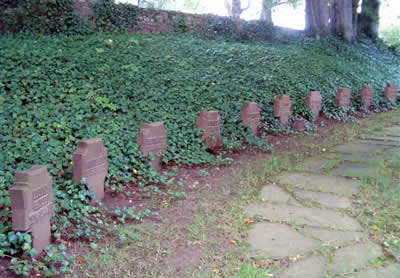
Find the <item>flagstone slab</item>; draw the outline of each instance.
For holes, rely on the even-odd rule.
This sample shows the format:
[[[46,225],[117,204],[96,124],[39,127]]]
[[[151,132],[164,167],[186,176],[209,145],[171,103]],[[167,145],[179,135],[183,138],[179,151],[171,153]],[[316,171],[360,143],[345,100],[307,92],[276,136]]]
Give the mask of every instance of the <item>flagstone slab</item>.
[[[330,162],[331,160],[324,158],[316,158],[314,159],[309,159],[297,165],[295,168],[296,171],[303,171],[315,173],[319,173],[323,172],[326,167]]]
[[[388,267],[375,269],[377,268],[375,268],[364,271],[354,274],[343,276],[343,278],[399,278],[400,276],[400,264],[395,264],[397,265],[392,265]]]
[[[347,198],[361,188],[359,178],[374,174],[383,159],[397,161],[400,156],[400,126],[394,128],[384,129],[390,136],[382,136],[386,133],[361,136],[354,142],[336,147],[333,152],[323,154],[317,157],[308,159],[294,167],[294,172],[285,172],[274,178],[278,185],[273,184],[266,185],[262,190],[261,197],[265,202],[248,206],[245,211],[251,216],[259,216],[268,221],[255,224],[248,233],[248,241],[251,247],[251,254],[255,256],[273,259],[281,259],[307,253],[311,256],[311,251],[322,246],[336,247],[336,251],[331,260],[320,254],[292,262],[287,268],[281,270],[273,276],[279,278],[325,278],[329,277],[342,278],[400,278],[400,264],[387,267],[374,268],[371,263],[383,255],[383,247],[368,240],[369,235],[365,233],[357,220],[348,216],[341,209],[351,208],[351,198]],[[318,203],[328,208],[306,207],[300,204],[295,200],[304,200]],[[290,192],[285,191],[284,185]],[[329,170],[329,174],[323,175]]]
[[[318,192],[307,190],[300,189],[296,189],[295,188],[294,193],[297,197],[322,204],[323,205],[330,208],[343,208],[343,209],[351,207],[351,200],[345,197],[340,196],[329,193],[322,192]]]
[[[339,153],[351,153],[358,152],[365,153],[370,152],[368,153],[373,153],[384,150],[385,146],[381,145],[372,144],[356,143],[351,143],[349,144],[341,145],[335,148],[334,150]]]
[[[337,154],[337,159],[339,159],[343,161],[354,162],[364,164],[371,164],[375,165],[380,161],[385,158],[384,154],[374,153],[361,153],[355,152],[357,153],[345,153]]]
[[[306,237],[287,225],[276,223],[256,223],[248,233],[248,242],[250,245],[252,257],[264,257],[273,259],[277,259],[294,256],[310,251],[320,246],[319,241]]]
[[[315,256],[307,258],[303,260],[296,262],[291,265],[284,271],[277,275],[278,278],[323,278],[326,272],[327,265],[328,261],[326,257],[319,255],[320,256]]]
[[[340,166],[330,171],[330,174],[338,176],[341,176],[355,178],[360,178],[371,175],[372,174],[376,172],[377,168],[377,166],[368,164],[360,163],[344,162],[340,164]]]
[[[267,185],[262,188],[260,195],[263,201],[275,202],[282,203],[293,203],[291,204],[297,203],[291,195],[286,191],[280,187],[275,185]]]
[[[384,134],[391,136],[396,136],[400,137],[400,126],[394,126],[392,127],[386,128],[383,130]]]
[[[290,185],[304,189],[325,192],[334,193],[340,195],[350,195],[354,193],[358,192],[360,186],[360,182],[356,180],[349,179],[342,177],[337,177],[320,175],[308,173],[294,173],[286,172],[277,177],[278,181],[282,184]]]
[[[389,146],[387,147],[394,146],[392,147],[400,146],[400,142],[393,141],[375,140],[367,139],[369,140],[359,140],[355,141],[364,144],[374,145],[383,146]]]
[[[355,219],[351,218],[343,213],[326,209],[314,208],[308,208],[282,204],[264,204],[263,206],[259,205],[251,205],[246,208],[246,213],[251,216],[259,215],[270,221],[278,221],[282,222],[295,223],[299,225],[303,225],[344,230],[357,231],[361,230],[361,226]]]
[[[383,136],[367,135],[363,135],[358,138],[361,140],[366,140],[373,141],[392,142],[400,143],[400,134],[398,137],[394,136]]]
[[[307,234],[322,241],[324,246],[332,246],[337,247],[355,241],[359,241],[368,237],[367,233],[362,232],[352,231],[340,231],[320,228],[306,227],[301,230]]]
[[[354,245],[342,248],[337,251],[333,258],[331,269],[331,273],[336,274],[353,272],[368,265],[368,262],[373,259],[375,259],[383,254],[381,246],[371,242],[367,242],[362,244]]]

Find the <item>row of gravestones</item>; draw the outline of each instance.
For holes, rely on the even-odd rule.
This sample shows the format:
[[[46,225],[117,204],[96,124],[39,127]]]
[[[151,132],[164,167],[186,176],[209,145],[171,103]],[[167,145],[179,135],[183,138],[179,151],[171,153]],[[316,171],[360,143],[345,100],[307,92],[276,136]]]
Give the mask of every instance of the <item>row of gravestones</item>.
[[[15,184],[9,191],[10,195],[12,212],[12,226],[14,231],[32,231],[33,247],[40,253],[50,242],[51,235],[50,228],[50,219],[53,212],[52,180],[47,171],[47,167],[36,165],[29,169],[15,174]],[[73,178],[75,182],[79,182],[84,178],[91,191],[95,193],[95,200],[102,200],[104,196],[104,180],[108,173],[107,156],[107,150],[104,146],[101,138],[94,138],[79,142],[78,147],[73,156]],[[153,152],[155,156],[151,165],[158,171],[161,165],[161,152],[167,148],[167,132],[161,122],[143,124],[137,136],[137,141],[140,151],[146,156]],[[198,127],[204,131],[201,139],[211,147],[220,146],[220,117],[217,111],[202,111],[196,121]],[[260,122],[260,110],[256,102],[249,102],[244,104],[241,110],[241,118],[243,123],[250,126],[252,134],[256,135],[258,126]],[[289,95],[276,96],[274,107],[274,116],[278,118],[282,124],[287,124],[291,113],[291,103]],[[306,98],[306,105],[315,115],[319,114],[322,108],[322,98],[319,91],[310,91]],[[350,89],[340,88],[336,95],[336,102],[339,107],[347,108],[350,103]],[[367,86],[360,91],[360,96],[364,106],[368,109],[373,98],[373,93],[371,87]],[[394,102],[397,97],[397,87],[390,84],[385,89],[384,96]]]

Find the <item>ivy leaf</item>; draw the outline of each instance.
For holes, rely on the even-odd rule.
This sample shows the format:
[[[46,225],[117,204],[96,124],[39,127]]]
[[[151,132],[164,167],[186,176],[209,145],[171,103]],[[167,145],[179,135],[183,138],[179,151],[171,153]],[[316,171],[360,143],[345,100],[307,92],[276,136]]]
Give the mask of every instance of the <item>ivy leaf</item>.
[[[90,242],[90,245],[93,250],[97,250],[98,246],[96,243],[92,242],[91,244]]]

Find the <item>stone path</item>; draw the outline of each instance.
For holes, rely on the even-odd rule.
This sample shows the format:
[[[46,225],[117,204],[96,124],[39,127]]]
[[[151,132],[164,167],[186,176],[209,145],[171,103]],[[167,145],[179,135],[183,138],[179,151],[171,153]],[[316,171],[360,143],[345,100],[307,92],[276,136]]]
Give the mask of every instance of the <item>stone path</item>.
[[[332,152],[321,157],[310,159],[294,167],[293,171],[285,172],[274,178],[274,183],[265,185],[260,194],[261,201],[250,205],[245,209],[250,217],[256,217],[257,221],[248,232],[248,241],[251,251],[251,256],[258,259],[262,258],[271,259],[291,259],[289,265],[275,273],[273,277],[288,278],[400,278],[400,264],[395,264],[385,267],[374,267],[372,263],[384,255],[382,247],[369,239],[368,235],[357,221],[346,214],[346,209],[350,208],[352,203],[352,194],[359,190],[361,178],[374,172],[384,151],[400,155],[400,127],[392,127],[384,130],[383,134],[362,136],[357,140],[348,144],[337,146]]]

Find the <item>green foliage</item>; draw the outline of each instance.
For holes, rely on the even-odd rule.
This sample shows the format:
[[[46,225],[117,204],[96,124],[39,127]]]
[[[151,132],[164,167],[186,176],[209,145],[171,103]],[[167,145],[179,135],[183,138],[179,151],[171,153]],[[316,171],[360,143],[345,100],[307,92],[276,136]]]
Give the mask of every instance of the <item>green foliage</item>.
[[[3,256],[6,249],[8,253],[14,255],[18,253],[22,250],[27,251],[31,249],[31,245],[32,239],[30,234],[29,233],[17,232],[12,231],[7,234],[3,233],[0,234],[1,244],[0,242],[1,251],[0,255],[3,254]]]
[[[392,25],[392,26],[386,28],[380,31],[380,36],[383,40],[385,44],[386,44],[391,48],[396,51],[397,54],[400,54],[400,26],[396,26]]]
[[[7,0],[0,3],[0,25],[4,25],[8,31],[14,33],[24,31],[43,34],[61,33],[70,34],[83,34],[88,32],[87,26],[85,21],[75,13],[72,0]]]
[[[400,160],[400,153],[397,151],[385,155],[384,159],[380,159],[378,165],[375,165],[376,170],[370,173],[365,174],[362,180],[362,189],[357,195],[355,200],[357,200],[354,214],[358,217],[362,224],[369,228],[376,241],[381,242],[385,248],[396,260],[400,260],[400,224],[398,220],[400,217],[400,189],[399,184],[400,178],[399,174]]]
[[[19,258],[12,258],[10,264],[11,262],[11,268],[17,275],[28,276],[33,272],[38,273],[43,273],[45,277],[53,276],[71,272],[70,267],[70,263],[74,260],[74,256],[68,256],[66,252],[67,248],[64,244],[59,244],[58,246],[54,246],[50,245],[44,251],[45,255],[44,256],[43,261],[37,261],[33,256],[38,253],[34,252],[30,252],[28,256],[23,257]]]
[[[179,18],[175,20],[175,26],[174,31],[178,33],[183,33],[188,32],[189,29],[185,22],[185,18],[183,17],[179,17]]]
[[[0,224],[1,254],[16,255],[29,248],[30,240],[25,233],[11,232],[10,202],[8,192],[14,181],[15,172],[39,164],[47,165],[53,179],[56,216],[52,220],[53,234],[62,239],[80,239],[96,243],[103,233],[112,232],[129,218],[140,220],[150,212],[90,205],[91,195],[84,185],[72,182],[71,159],[78,142],[85,138],[101,137],[108,149],[109,171],[107,186],[111,191],[125,191],[125,186],[135,184],[142,190],[152,193],[162,193],[156,184],[171,184],[172,174],[160,175],[151,168],[150,160],[139,152],[135,139],[142,123],[164,121],[168,134],[168,149],[163,156],[163,162],[185,165],[229,163],[222,155],[216,157],[208,152],[198,137],[202,132],[196,128],[195,121],[200,111],[215,109],[220,111],[224,152],[241,149],[245,142],[266,149],[270,148],[263,140],[248,135],[248,128],[240,123],[240,108],[245,101],[256,101],[261,109],[261,133],[283,130],[272,116],[272,104],[276,95],[289,94],[292,100],[294,115],[301,115],[309,120],[312,116],[305,106],[305,96],[309,90],[320,90],[324,99],[323,111],[328,117],[346,118],[348,114],[337,108],[333,101],[335,90],[339,87],[353,88],[352,110],[359,109],[360,102],[356,92],[367,82],[375,89],[374,107],[388,105],[383,98],[383,88],[387,82],[399,83],[399,57],[365,41],[353,47],[333,39],[314,41],[302,38],[276,43],[238,43],[203,40],[189,36],[120,35],[109,33],[69,37],[61,35],[42,37],[22,35],[0,37],[0,107],[0,183]],[[29,271],[29,263],[15,261],[15,269],[19,272]],[[176,198],[183,198],[184,194],[168,189],[167,193]],[[51,269],[51,262],[42,266]],[[60,259],[55,255],[54,262]]]
[[[22,0],[12,1],[8,0],[0,4],[0,31],[5,28],[5,31],[14,33],[19,32],[31,32],[39,34],[50,34],[61,33],[70,35],[91,33],[95,30],[106,31],[127,31],[137,24],[137,7],[129,4],[116,4],[114,0],[97,0],[89,5],[93,12],[86,20],[78,15],[74,9],[73,0]]]
[[[265,21],[246,21],[242,20],[240,21],[236,21],[231,18],[227,17],[223,17],[212,15],[205,15],[204,25],[198,26],[197,34],[201,37],[209,39],[224,39],[230,41],[265,41],[272,40],[275,34],[275,30],[271,24]]]
[[[271,275],[269,271],[264,269],[259,269],[254,266],[250,264],[242,264],[240,268],[236,274],[235,273],[235,278],[266,278],[271,276],[269,275]]]
[[[93,11],[93,15],[91,16],[89,21],[94,23],[94,27],[98,30],[109,31],[126,31],[128,30],[137,24],[137,7],[133,5],[120,3],[121,4],[116,4],[114,0],[97,0],[92,6]]]
[[[157,9],[167,9],[171,8],[175,1],[173,0],[138,0],[138,6],[146,8]]]

